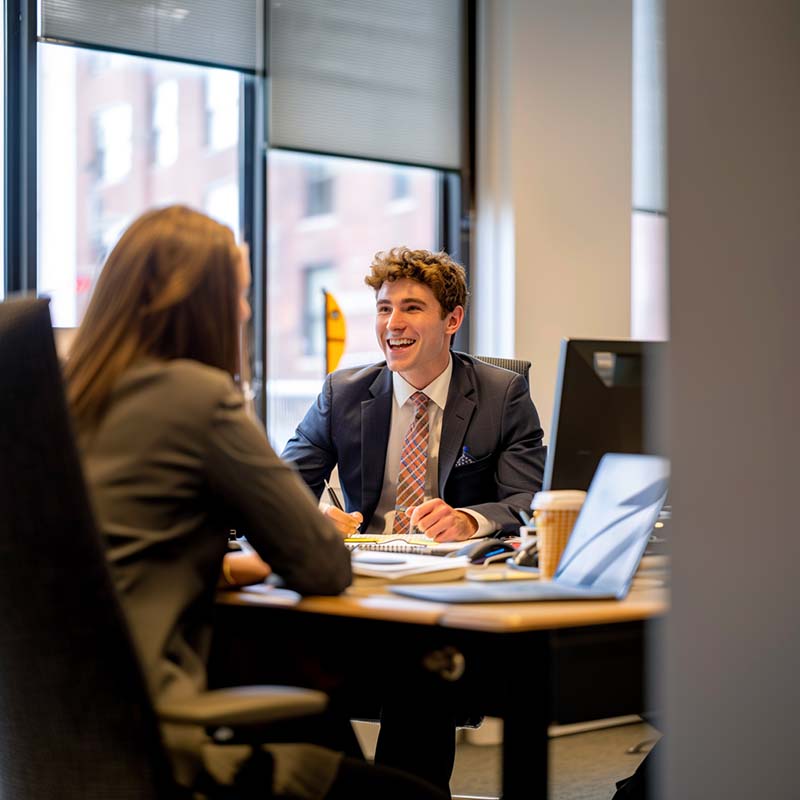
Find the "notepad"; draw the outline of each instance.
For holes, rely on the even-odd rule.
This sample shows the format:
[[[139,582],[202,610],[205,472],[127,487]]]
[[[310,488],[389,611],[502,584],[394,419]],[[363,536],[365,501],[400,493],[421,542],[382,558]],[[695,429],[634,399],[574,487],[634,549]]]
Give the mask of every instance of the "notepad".
[[[421,535],[411,536],[379,535],[372,536],[353,536],[345,539],[345,546],[352,551],[373,551],[408,554],[422,554],[438,556],[442,556],[458,550],[467,543],[461,541],[440,543]]]
[[[402,554],[377,552],[363,552],[355,551],[352,556],[352,568],[355,575],[382,580],[393,583],[415,583],[432,581],[441,582],[463,579],[469,564],[469,557],[463,556],[445,559],[417,553]]]

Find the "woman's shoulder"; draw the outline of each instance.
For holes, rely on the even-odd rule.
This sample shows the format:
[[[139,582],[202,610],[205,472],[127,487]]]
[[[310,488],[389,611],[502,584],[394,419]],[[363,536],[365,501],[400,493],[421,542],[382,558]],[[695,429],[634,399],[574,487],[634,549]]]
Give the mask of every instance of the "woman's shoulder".
[[[225,371],[188,359],[175,359],[166,361],[153,359],[146,359],[130,367],[123,376],[114,393],[124,395],[133,392],[141,397],[148,396],[154,402],[180,406],[187,408],[202,406],[215,406],[241,396],[230,375]]]
[[[229,391],[235,389],[235,385],[229,373],[224,370],[190,359],[174,359],[163,363],[168,374],[173,378],[181,382],[189,382],[199,387]]]

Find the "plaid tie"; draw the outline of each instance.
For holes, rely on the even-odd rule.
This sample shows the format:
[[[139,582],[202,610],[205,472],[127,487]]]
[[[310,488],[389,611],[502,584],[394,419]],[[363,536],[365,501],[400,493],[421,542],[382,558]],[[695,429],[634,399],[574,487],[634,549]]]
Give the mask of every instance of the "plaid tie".
[[[405,515],[406,509],[421,504],[424,500],[424,496],[429,436],[428,396],[421,392],[416,392],[409,397],[416,407],[412,421],[406,433],[400,458],[400,468],[398,478],[394,521],[392,533],[396,535],[407,535],[410,531],[410,518]]]

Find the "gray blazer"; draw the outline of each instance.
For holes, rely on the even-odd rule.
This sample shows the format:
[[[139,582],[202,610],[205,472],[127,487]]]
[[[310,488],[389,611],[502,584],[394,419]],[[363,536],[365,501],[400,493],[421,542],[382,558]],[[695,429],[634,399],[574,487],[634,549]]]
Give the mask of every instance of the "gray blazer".
[[[438,464],[439,495],[453,507],[470,507],[502,527],[519,528],[517,509],[529,509],[533,493],[541,488],[546,450],[537,413],[523,378],[515,373],[489,365],[464,354],[453,352],[453,370],[444,414]],[[347,510],[362,512],[366,531],[380,498],[390,426],[393,391],[391,372],[383,362],[369,367],[341,370],[329,375],[315,405],[310,408],[281,456],[294,464],[313,492],[319,497],[325,480],[337,463]],[[466,447],[468,458],[459,458]]]
[[[105,538],[111,570],[154,699],[180,698],[205,689],[213,598],[230,527],[246,534],[251,545],[292,588],[303,594],[338,594],[351,580],[349,555],[334,527],[318,512],[313,497],[294,472],[276,456],[259,425],[247,415],[242,397],[226,373],[185,359],[166,362],[146,360],[129,369],[114,388],[108,410],[96,431],[80,440],[86,477],[99,526]]]

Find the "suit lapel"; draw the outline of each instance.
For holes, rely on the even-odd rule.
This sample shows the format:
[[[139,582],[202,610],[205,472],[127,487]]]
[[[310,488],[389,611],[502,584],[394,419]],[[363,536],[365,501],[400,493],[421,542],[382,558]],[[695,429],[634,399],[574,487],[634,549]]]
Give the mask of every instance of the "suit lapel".
[[[460,453],[468,426],[475,409],[473,376],[470,368],[464,365],[454,352],[453,357],[453,370],[443,420],[439,453],[439,497],[443,496],[444,488],[454,465]]]
[[[361,457],[362,511],[365,520],[371,519],[381,494],[390,427],[393,394],[391,372],[388,368],[384,368],[370,386],[371,399],[363,401],[361,405]]]

